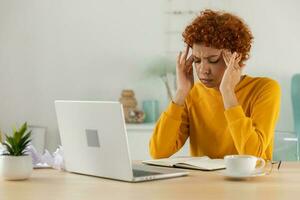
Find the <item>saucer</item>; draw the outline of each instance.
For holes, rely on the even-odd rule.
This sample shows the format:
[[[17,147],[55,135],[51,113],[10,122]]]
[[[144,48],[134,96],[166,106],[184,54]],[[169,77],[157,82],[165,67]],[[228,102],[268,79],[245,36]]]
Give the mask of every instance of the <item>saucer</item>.
[[[264,171],[255,172],[248,174],[235,174],[229,173],[225,170],[226,171],[222,171],[221,174],[223,176],[227,178],[238,179],[243,179],[256,177],[265,176],[266,174],[266,172]]]

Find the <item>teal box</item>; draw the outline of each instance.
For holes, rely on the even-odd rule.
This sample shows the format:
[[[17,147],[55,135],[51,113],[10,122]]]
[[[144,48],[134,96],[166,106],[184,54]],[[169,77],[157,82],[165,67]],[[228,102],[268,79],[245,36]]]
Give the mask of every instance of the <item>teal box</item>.
[[[147,100],[143,101],[143,110],[145,114],[145,120],[144,122],[148,123],[152,123],[156,122],[159,116],[159,104],[158,100]]]

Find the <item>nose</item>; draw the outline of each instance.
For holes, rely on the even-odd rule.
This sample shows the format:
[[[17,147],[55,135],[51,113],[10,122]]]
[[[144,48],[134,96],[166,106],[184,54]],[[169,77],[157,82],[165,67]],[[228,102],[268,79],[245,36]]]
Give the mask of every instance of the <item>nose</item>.
[[[203,61],[200,65],[200,71],[199,69],[200,73],[205,74],[210,74],[211,70],[209,66],[210,65],[204,62]]]

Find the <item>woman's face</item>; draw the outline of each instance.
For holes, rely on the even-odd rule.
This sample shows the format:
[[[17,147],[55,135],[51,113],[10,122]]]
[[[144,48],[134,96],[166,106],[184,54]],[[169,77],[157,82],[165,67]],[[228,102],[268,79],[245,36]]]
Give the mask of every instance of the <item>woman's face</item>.
[[[226,65],[224,59],[223,60],[222,50],[204,46],[205,45],[199,44],[193,44],[192,49],[192,53],[194,61],[194,65],[196,70],[197,75],[200,80],[206,87],[210,88],[214,88],[218,89],[221,83],[224,72],[226,68]]]

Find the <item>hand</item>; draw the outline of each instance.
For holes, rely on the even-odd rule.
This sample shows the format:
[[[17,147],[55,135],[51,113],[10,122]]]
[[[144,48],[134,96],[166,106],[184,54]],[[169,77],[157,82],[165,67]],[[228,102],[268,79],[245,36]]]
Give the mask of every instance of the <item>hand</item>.
[[[235,106],[239,105],[238,101],[236,97],[234,89],[240,80],[241,78],[241,68],[239,65],[239,63],[241,59],[241,55],[238,55],[236,52],[232,54],[228,51],[222,51],[222,53],[225,63],[227,67],[223,75],[223,76],[219,89],[222,95],[225,110]]]
[[[223,50],[222,53],[225,63],[227,67],[223,75],[223,76],[219,89],[222,94],[228,92],[234,92],[235,87],[238,83],[240,81],[241,75],[241,69],[242,69],[239,65],[239,63],[241,59],[241,55],[238,55],[235,51],[233,54],[229,51],[227,50]]]
[[[188,58],[189,48],[189,46],[187,46],[186,51],[182,53],[181,51],[179,54],[177,60],[176,70],[177,82],[177,88],[176,95],[173,101],[177,104],[179,105],[183,105],[186,97],[193,86],[194,82],[193,69],[192,63],[193,65],[193,58],[191,54]]]

